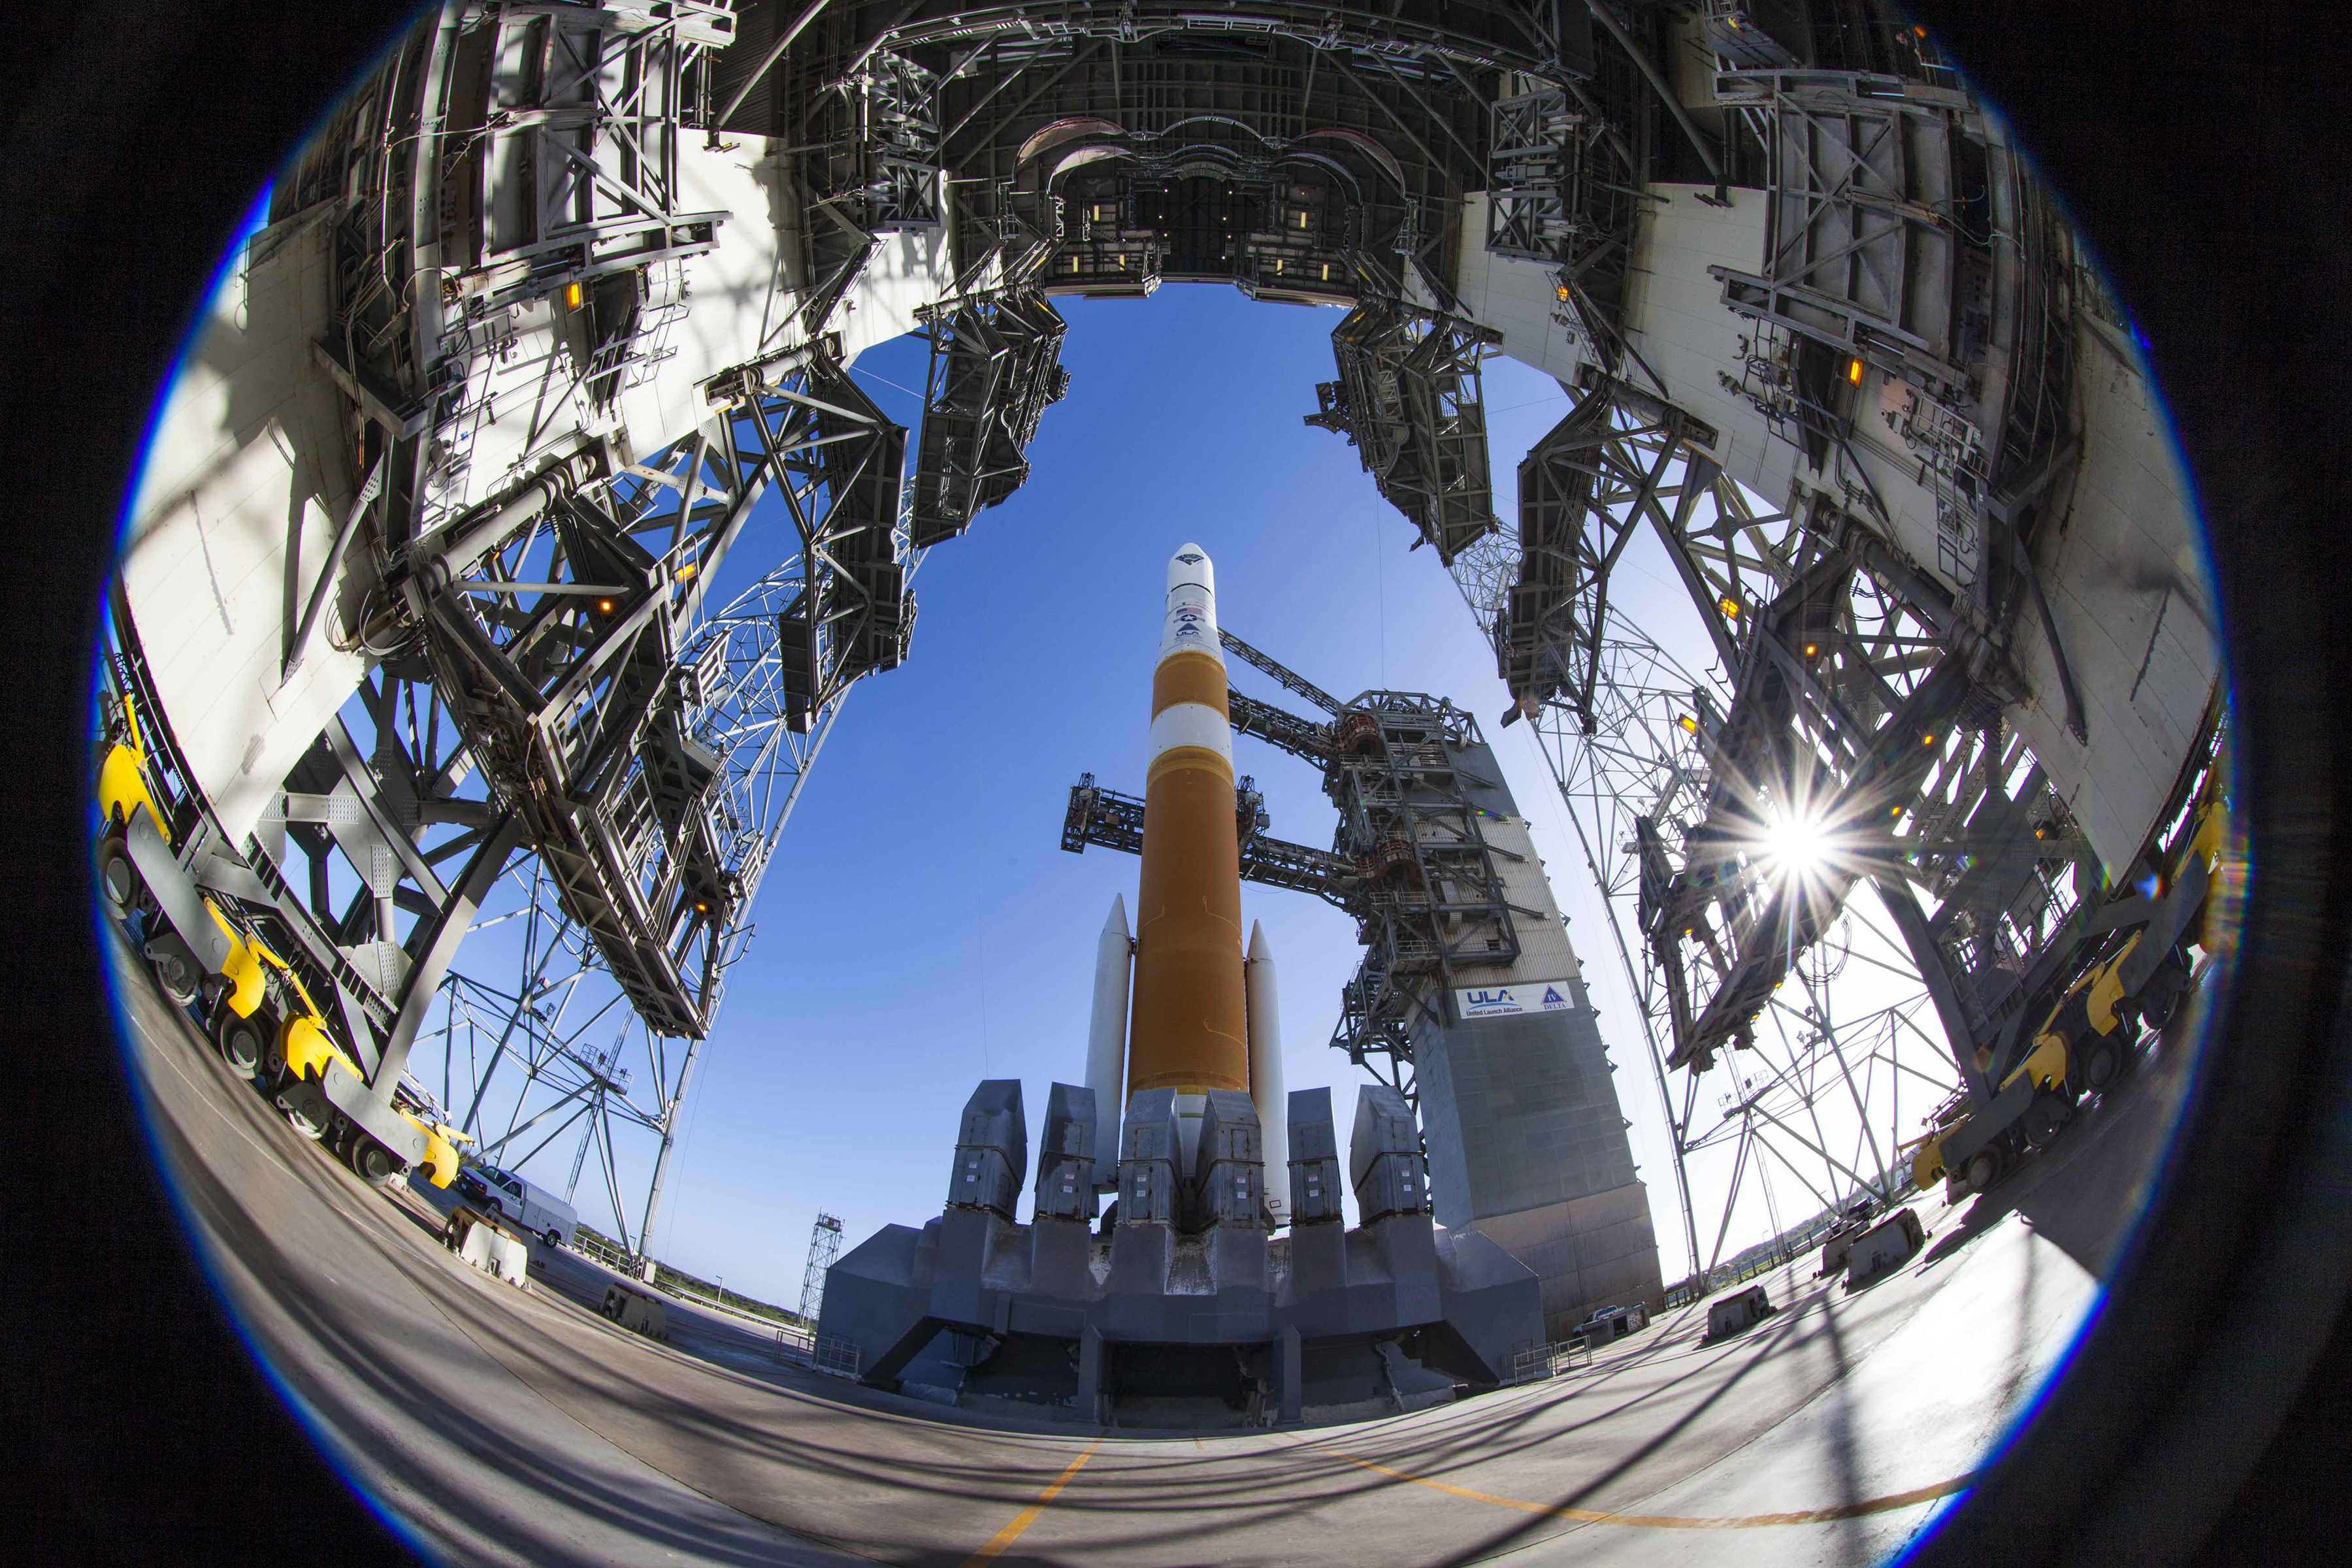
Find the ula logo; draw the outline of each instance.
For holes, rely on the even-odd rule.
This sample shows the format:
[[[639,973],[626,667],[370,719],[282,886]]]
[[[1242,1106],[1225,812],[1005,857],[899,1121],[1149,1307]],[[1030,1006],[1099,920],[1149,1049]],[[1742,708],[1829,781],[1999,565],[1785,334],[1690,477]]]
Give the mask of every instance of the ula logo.
[[[1474,1006],[1507,1005],[1511,1004],[1512,996],[1507,989],[1492,992],[1475,990],[1469,995],[1470,1005]]]
[[[1205,558],[1200,552],[1189,552],[1179,555],[1176,559],[1188,565],[1196,564]]]

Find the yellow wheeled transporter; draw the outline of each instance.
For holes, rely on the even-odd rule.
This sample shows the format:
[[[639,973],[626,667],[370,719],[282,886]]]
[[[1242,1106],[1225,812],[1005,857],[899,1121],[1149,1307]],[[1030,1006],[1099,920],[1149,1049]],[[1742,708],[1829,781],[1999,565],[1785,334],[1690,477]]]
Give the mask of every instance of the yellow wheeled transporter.
[[[232,1073],[255,1084],[304,1136],[326,1143],[361,1176],[379,1185],[415,1168],[445,1188],[457,1173],[459,1133],[421,1115],[395,1084],[388,1095],[373,1088],[338,1031],[319,1008],[296,967],[264,942],[257,915],[236,899],[205,894],[173,849],[178,835],[155,795],[135,711],[127,697],[109,727],[109,743],[100,769],[98,806],[103,822],[95,853],[100,898],[150,966],[164,996],[202,1022]]]
[[[1923,1189],[1940,1179],[1952,1200],[1990,1189],[2029,1152],[2046,1147],[2072,1120],[2083,1094],[2105,1091],[2134,1058],[2142,1024],[2159,1029],[2170,1022],[2193,980],[2189,948],[2207,946],[2207,918],[2217,890],[2229,823],[2226,808],[2210,779],[2187,836],[2153,889],[2110,902],[2076,951],[2090,955],[2031,1033],[2022,1053],[1998,1064],[1988,1050],[1978,1053],[1981,1068],[2000,1070],[1998,1090],[1987,1103],[1975,1103],[1965,1087],[1930,1118],[1930,1131],[1908,1147],[1914,1182]]]

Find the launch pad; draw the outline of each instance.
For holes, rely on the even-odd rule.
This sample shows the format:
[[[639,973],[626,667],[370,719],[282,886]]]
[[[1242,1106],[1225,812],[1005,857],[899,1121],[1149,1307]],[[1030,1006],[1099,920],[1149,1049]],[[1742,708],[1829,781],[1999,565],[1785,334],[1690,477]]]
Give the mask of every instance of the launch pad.
[[[1141,1090],[1131,1100],[1119,1143],[1118,1197],[1098,1231],[1091,1169],[1097,1103],[1090,1088],[1055,1084],[1045,1117],[1032,1224],[1013,1218],[1028,1162],[1019,1080],[984,1080],[964,1110],[944,1212],[921,1228],[891,1225],[843,1258],[829,1273],[818,1342],[871,1384],[1103,1426],[1144,1410],[1143,1425],[1272,1426],[1393,1413],[1450,1400],[1454,1387],[1501,1384],[1516,1351],[1542,1340],[1538,1277],[1485,1235],[1435,1225],[1418,1131],[1403,1097],[1383,1084],[1360,1089],[1346,1168],[1363,1223],[1351,1230],[1342,1222],[1339,1152],[1328,1089],[1299,1089],[1287,1096],[1289,1235],[1274,1236],[1265,1201],[1262,1128],[1248,1095],[1209,1090],[1195,1142],[1184,1136],[1173,1089]]]

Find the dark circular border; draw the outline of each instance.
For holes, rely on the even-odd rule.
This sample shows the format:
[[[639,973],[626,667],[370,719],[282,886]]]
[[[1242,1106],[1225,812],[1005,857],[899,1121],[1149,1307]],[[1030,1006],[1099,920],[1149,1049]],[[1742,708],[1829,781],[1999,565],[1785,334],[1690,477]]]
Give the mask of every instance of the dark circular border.
[[[1915,10],[2021,129],[2145,331],[2211,528],[2238,697],[2240,765],[2257,870],[2235,995],[2149,1228],[2074,1365],[2026,1433],[1916,1557],[1923,1564],[2185,1561],[2217,1519],[2209,1562],[2278,1561],[2300,1529],[2341,1520],[2343,1427],[2332,1404],[2347,1353],[2334,1329],[2352,1275],[2352,1042],[2343,1031],[2346,931],[2352,910],[2352,749],[2345,731],[2352,620],[2341,613],[2347,449],[2347,159],[2336,91],[2347,53],[2314,9],[1915,0]],[[18,1109],[5,1180],[17,1280],[7,1384],[44,1510],[9,1513],[28,1560],[402,1562],[405,1555],[281,1409],[212,1300],[150,1163],[120,1064],[87,917],[85,672],[124,478],[215,258],[246,205],[317,114],[404,21],[408,6],[367,0],[310,8],[234,1],[29,12],[0,25],[16,86],[0,102],[0,433],[10,459],[5,612],[7,844],[0,880],[14,968],[7,1003]]]

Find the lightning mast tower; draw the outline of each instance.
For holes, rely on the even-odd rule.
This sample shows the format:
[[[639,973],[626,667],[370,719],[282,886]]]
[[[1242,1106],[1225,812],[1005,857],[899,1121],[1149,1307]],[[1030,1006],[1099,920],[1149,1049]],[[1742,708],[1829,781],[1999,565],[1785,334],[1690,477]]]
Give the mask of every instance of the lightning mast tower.
[[[813,1226],[798,1311],[803,1325],[814,1331],[824,1293],[825,1274],[838,1257],[842,1237],[842,1223],[837,1217],[821,1211]]]

